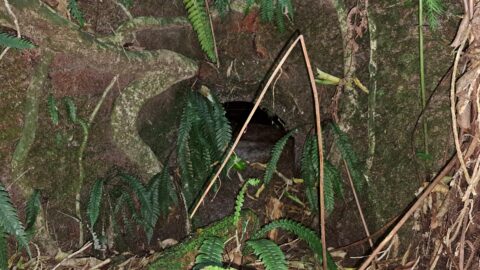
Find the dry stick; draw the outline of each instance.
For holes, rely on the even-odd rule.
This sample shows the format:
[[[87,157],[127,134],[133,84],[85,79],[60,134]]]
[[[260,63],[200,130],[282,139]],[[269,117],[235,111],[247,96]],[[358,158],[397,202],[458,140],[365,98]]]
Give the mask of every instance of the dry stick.
[[[316,128],[318,149],[319,155],[319,169],[320,173],[319,178],[319,192],[320,214],[320,228],[322,247],[322,257],[323,269],[327,270],[327,250],[325,230],[325,214],[324,183],[324,166],[323,145],[322,132],[321,128],[320,109],[319,99],[314,77],[310,62],[306,48],[305,42],[302,35],[300,35],[300,39],[302,50],[308,73],[310,83],[314,98]]]
[[[13,18],[17,33],[17,38],[21,38],[20,28],[19,25],[18,20],[16,16],[13,12],[9,3],[8,0],[4,0],[4,3],[7,10],[11,17]],[[6,47],[0,55],[0,61],[8,51],[10,48],[11,47]]]
[[[345,160],[344,158],[343,160],[344,164],[347,174],[350,186],[351,186],[352,192],[354,196],[355,202],[358,209],[359,213],[362,223],[363,226],[371,248],[373,248],[374,245],[367,225],[365,220],[361,205],[360,204],[356,191],[355,187],[353,183],[349,169]]]
[[[66,261],[81,253],[87,249],[92,245],[92,242],[88,242],[81,248],[75,252],[69,255],[65,258],[53,268],[51,269],[53,270],[57,269],[59,267]]]
[[[79,221],[79,247],[83,244],[84,239],[83,230],[83,225],[81,215],[81,204],[80,200],[81,198],[80,193],[83,185],[84,177],[84,172],[83,163],[84,153],[88,139],[90,127],[92,126],[95,117],[104,101],[106,97],[117,81],[119,77],[118,73],[112,79],[110,83],[104,91],[101,97],[93,111],[90,116],[88,121],[85,125],[85,128],[82,124],[82,128],[84,128],[85,135],[79,150],[78,158],[79,174],[79,187],[76,193],[75,200],[75,212]]]
[[[451,106],[450,105],[452,120],[452,128],[454,136],[455,145],[456,149],[457,157],[459,160],[464,174],[468,184],[472,183],[471,182],[471,178],[468,172],[462,153],[460,144],[456,119],[455,98],[455,93],[456,75],[458,67],[459,59],[468,38],[469,33],[471,28],[470,23],[467,29],[465,37],[460,46],[457,52],[455,59],[452,74],[450,94],[450,98]]]
[[[220,66],[220,63],[218,55],[218,51],[216,41],[213,25],[212,19],[209,7],[208,0],[205,0],[204,2],[209,20],[210,28],[212,36],[214,48],[216,60],[217,68],[221,67]]]
[[[432,192],[436,185],[442,181],[442,180],[447,174],[451,169],[455,163],[456,159],[451,159],[449,163],[442,170],[429,185],[416,201],[404,215],[379,245],[374,249],[372,253],[367,259],[361,266],[358,270],[365,270],[370,264],[379,252],[383,249],[386,244],[388,244],[393,237],[399,230],[409,218],[421,205],[426,197]]]

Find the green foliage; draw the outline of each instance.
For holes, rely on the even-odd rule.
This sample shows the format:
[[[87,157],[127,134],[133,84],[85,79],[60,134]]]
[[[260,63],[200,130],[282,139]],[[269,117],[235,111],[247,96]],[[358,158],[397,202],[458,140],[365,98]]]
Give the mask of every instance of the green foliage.
[[[188,17],[196,33],[200,43],[201,47],[211,61],[215,62],[217,61],[215,51],[214,41],[208,16],[205,5],[204,0],[184,0],[183,2],[188,14]]]
[[[26,249],[30,256],[30,251],[28,245],[28,239],[23,226],[20,221],[18,217],[17,212],[12,203],[9,195],[5,188],[0,183],[0,231],[6,233],[13,235],[20,245]]]
[[[0,46],[13,48],[20,49],[28,49],[35,48],[35,47],[30,41],[15,37],[3,32],[0,32]]]
[[[48,111],[50,118],[52,122],[55,126],[59,124],[59,113],[55,98],[52,94],[50,94],[47,99],[47,103]]]
[[[121,180],[120,183],[113,183],[106,186],[106,180],[97,180],[94,184],[90,192],[90,199],[87,208],[87,213],[92,231],[92,235],[94,235],[94,226],[101,213],[103,199],[102,198],[103,194],[108,195],[114,206],[110,214],[115,229],[118,225],[115,220],[115,217],[121,217],[124,226],[128,229],[131,227],[132,221],[142,226],[147,237],[148,242],[150,242],[156,225],[160,216],[168,214],[168,207],[172,204],[176,203],[176,196],[171,177],[168,172],[168,168],[166,166],[162,171],[151,178],[145,186],[140,180],[133,176],[123,173],[117,173]],[[139,201],[138,207],[134,201]]]
[[[311,209],[316,212],[318,212],[318,194],[319,166],[318,145],[316,140],[316,136],[308,136],[305,142],[301,160],[301,167],[302,177],[305,183],[305,191],[307,199]],[[325,209],[329,213],[334,209],[335,195],[343,195],[342,180],[338,171],[328,160],[324,160],[324,187]]]
[[[120,3],[126,7],[127,8],[131,8],[133,5],[133,0],[120,0]]]
[[[80,27],[83,27],[85,22],[84,16],[83,15],[79,8],[76,0],[69,0],[68,7],[71,16],[79,23]]]
[[[71,97],[68,97],[64,98],[64,101],[69,119],[71,122],[76,123],[78,122],[77,113],[77,109],[75,104],[72,98]]]
[[[214,5],[215,3],[215,7],[219,12],[221,16],[224,16],[229,9],[230,7],[230,0],[215,0]]]
[[[266,186],[269,183],[272,178],[274,173],[276,170],[277,164],[279,160],[283,150],[288,140],[296,131],[296,129],[289,131],[286,135],[285,135],[278,141],[276,143],[273,148],[271,153],[271,157],[268,163],[267,164],[263,180]]]
[[[222,262],[223,260],[222,256],[225,245],[223,239],[219,237],[211,237],[204,239],[200,247],[198,255],[196,256],[195,265],[192,270],[204,269],[204,267],[209,266],[215,266],[219,267],[222,266]]]
[[[335,124],[331,124],[330,126],[335,136],[335,144],[341,154],[343,159],[345,160],[351,176],[354,185],[357,190],[361,192],[364,188],[364,184],[363,169],[359,160],[347,135]]]
[[[264,22],[270,22],[275,21],[278,29],[280,32],[284,32],[286,27],[285,26],[285,16],[291,20],[293,19],[293,5],[291,0],[259,0],[261,17]],[[254,1],[250,1],[250,3]],[[249,6],[251,5],[246,5]]]
[[[209,94],[201,95],[196,92],[190,92],[184,106],[178,133],[177,144],[177,163],[180,170],[183,191],[188,205],[190,205],[199,193],[205,182],[209,178],[213,172],[214,164],[218,163],[222,158],[227,147],[231,140],[231,128],[229,123],[225,116],[225,112],[223,108],[213,95]]]
[[[100,208],[104,182],[102,179],[97,179],[93,187],[90,192],[90,198],[89,202],[87,206],[87,213],[90,223],[91,228],[93,229],[100,213]]]
[[[251,240],[247,242],[247,245],[253,249],[255,254],[260,258],[264,265],[266,270],[287,270],[287,264],[283,253],[277,244],[270,240],[264,239],[260,239],[258,240]]]
[[[26,205],[25,211],[26,215],[26,225],[25,230],[28,232],[32,232],[33,234],[34,226],[35,222],[41,207],[40,195],[41,195],[39,190],[35,189],[30,197],[27,202]]]
[[[232,223],[237,224],[240,219],[241,214],[241,210],[243,206],[245,193],[249,185],[250,186],[257,186],[260,182],[260,180],[256,178],[251,178],[247,180],[247,181],[242,187],[238,194],[236,198],[235,207],[234,218]]]
[[[268,232],[274,229],[280,228],[296,235],[307,243],[311,249],[315,253],[320,264],[322,261],[322,246],[321,241],[314,231],[294,221],[285,219],[281,219],[272,222],[266,225],[261,229],[254,234],[253,239],[259,239],[265,235]],[[336,265],[331,256],[327,253],[327,262],[329,270],[335,270],[337,269]]]
[[[7,242],[6,235],[3,231],[1,227],[0,228],[0,269],[8,269],[8,246]]]
[[[439,23],[438,22],[438,18],[445,10],[444,6],[443,5],[442,0],[422,0],[420,1],[424,1],[424,3],[426,10],[427,19],[431,28],[435,29],[438,28]]]

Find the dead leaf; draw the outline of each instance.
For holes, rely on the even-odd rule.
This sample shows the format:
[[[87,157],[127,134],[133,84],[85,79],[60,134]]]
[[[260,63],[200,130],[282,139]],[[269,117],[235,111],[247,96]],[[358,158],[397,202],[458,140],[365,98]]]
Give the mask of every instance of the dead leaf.
[[[269,220],[276,220],[282,217],[283,215],[283,203],[279,200],[276,198],[270,197],[269,201],[267,202],[266,209],[267,216]],[[268,237],[273,240],[275,241],[278,233],[277,230],[273,230],[269,232]]]

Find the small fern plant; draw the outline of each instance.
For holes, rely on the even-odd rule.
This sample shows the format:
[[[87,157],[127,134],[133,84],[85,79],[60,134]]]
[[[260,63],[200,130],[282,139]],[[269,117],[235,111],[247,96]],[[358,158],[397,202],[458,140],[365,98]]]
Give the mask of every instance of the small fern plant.
[[[108,209],[104,212],[106,216],[110,215],[114,216],[110,220],[114,221],[116,217],[126,217],[128,214],[137,224],[142,226],[145,232],[148,243],[152,238],[154,229],[160,216],[168,214],[168,207],[177,202],[171,177],[168,172],[168,168],[166,166],[162,171],[151,178],[145,186],[140,180],[133,176],[123,173],[117,175],[120,181],[112,183],[112,180],[107,180],[97,179],[90,192],[89,202],[87,206],[87,215],[89,222],[89,227],[91,231],[94,242],[98,242],[98,234],[94,229],[103,209]],[[109,209],[109,204],[102,199],[107,195],[109,200],[114,202],[114,209]],[[124,219],[125,227],[131,224]],[[139,207],[135,205],[134,201],[139,201]],[[107,182],[109,185],[107,190],[104,189]],[[100,247],[100,243],[97,243],[96,247]]]
[[[214,62],[217,62],[216,56],[214,40],[212,30],[212,25],[210,24],[209,15],[206,8],[205,4],[205,0],[184,0],[183,2],[188,14],[188,18],[190,21],[196,33],[202,49],[207,55],[210,60]]]
[[[71,16],[77,21],[80,27],[83,27],[85,23],[84,15],[83,14],[79,8],[76,0],[69,0],[68,4],[68,8]]]
[[[34,45],[29,41],[21,38],[15,37],[6,33],[0,31],[0,46],[3,47],[8,47],[22,50],[25,49],[30,49],[35,48],[35,45]]]
[[[185,102],[178,131],[177,142],[177,164],[179,168],[182,186],[182,191],[184,194],[188,205],[190,205],[201,190],[206,180],[210,177],[213,172],[214,167],[213,165],[221,161],[231,140],[231,127],[226,115],[225,111],[220,103],[214,95],[208,91],[202,91],[202,93],[191,91]]]
[[[24,227],[20,221],[16,210],[11,201],[10,195],[9,194],[2,184],[0,184],[0,269],[8,269],[8,252],[7,235],[12,235],[20,245],[20,247],[25,248],[30,257],[30,250],[28,245],[29,239],[25,231]],[[36,218],[35,210],[31,209],[27,216],[29,225],[32,226]]]

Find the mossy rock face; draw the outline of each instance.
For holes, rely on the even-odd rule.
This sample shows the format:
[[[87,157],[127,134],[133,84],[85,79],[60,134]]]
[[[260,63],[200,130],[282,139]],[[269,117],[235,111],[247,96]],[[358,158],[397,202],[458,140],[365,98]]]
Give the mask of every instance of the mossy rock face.
[[[176,269],[188,269],[193,265],[200,246],[205,239],[209,237],[230,237],[234,235],[237,229],[240,231],[245,230],[247,236],[258,228],[258,217],[251,211],[243,211],[240,219],[237,225],[233,223],[234,216],[228,216],[206,227],[198,229],[195,234],[188,239],[177,245],[161,253],[157,254],[158,258],[147,268],[151,270]],[[244,224],[247,224],[247,229],[241,229]]]
[[[148,72],[141,78],[130,84],[120,95],[116,100],[111,119],[112,135],[114,141],[119,148],[134,162],[138,164],[147,175],[152,176],[160,171],[161,166],[152,150],[140,137],[137,130],[137,118],[140,111],[143,106],[149,99],[162,93],[175,84],[191,77],[196,73],[197,68],[194,62],[178,54],[169,51],[163,50],[161,55],[165,61],[164,65],[153,71]]]
[[[451,66],[452,58],[445,52],[450,52],[449,41],[455,31],[457,20],[446,16],[440,18],[442,29],[435,31],[428,27],[424,27],[424,50],[426,93],[427,98],[432,95],[431,100],[424,114],[417,123],[422,111],[419,91],[420,85],[418,26],[418,7],[416,2],[408,1],[402,4],[395,1],[379,1],[370,5],[370,13],[376,23],[377,51],[376,55],[377,73],[377,87],[373,129],[375,133],[375,152],[373,156],[373,165],[367,175],[369,180],[368,188],[363,195],[370,223],[377,229],[404,210],[415,198],[415,192],[423,181],[428,181],[432,174],[439,170],[452,152],[451,143],[447,142],[450,135],[448,85],[438,83]],[[368,118],[367,108],[371,110],[367,95],[359,95],[358,106],[354,115],[349,119],[343,119],[350,129],[349,134],[355,148],[362,158],[366,159],[368,151],[368,137],[366,125]],[[418,157],[415,152],[424,152],[422,126],[426,118],[428,122],[428,146],[431,159],[427,162]],[[357,73],[368,74],[365,64]],[[368,82],[368,77],[363,80]]]

